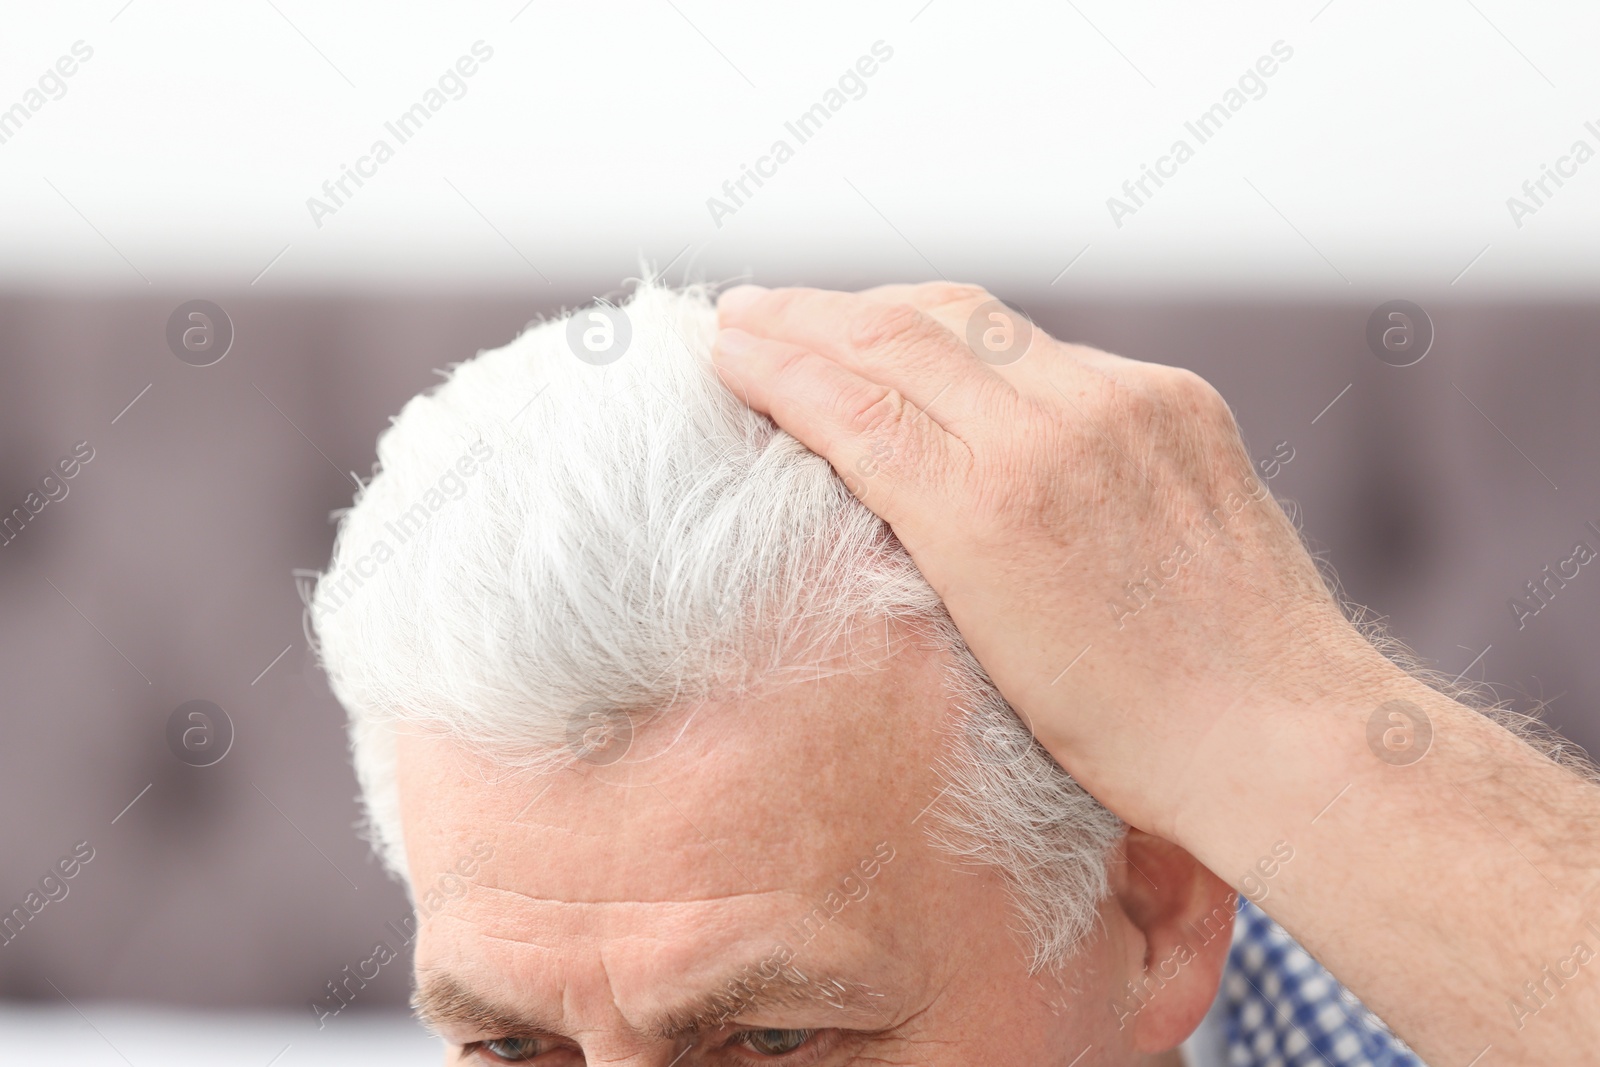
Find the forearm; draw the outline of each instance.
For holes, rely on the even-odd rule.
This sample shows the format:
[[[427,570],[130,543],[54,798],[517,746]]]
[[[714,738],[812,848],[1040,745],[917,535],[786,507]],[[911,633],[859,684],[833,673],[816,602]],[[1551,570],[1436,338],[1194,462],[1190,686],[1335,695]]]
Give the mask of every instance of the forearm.
[[[977,289],[931,284],[862,295],[734,290],[723,299],[718,368],[732,388],[827,460],[893,529],[944,602],[972,651],[1045,748],[1104,804],[1133,825],[1177,843],[1254,897],[1436,1066],[1502,1063],[1568,1063],[1593,1058],[1600,1026],[1600,791],[1390,664],[1344,620],[1292,525],[1256,476],[1227,404],[1196,375],[1052,341]],[[1367,740],[1373,712],[1392,700],[1410,700],[1431,723],[1430,750],[1414,764],[1383,756]],[[1020,357],[976,350],[974,323],[1002,326],[1031,341]]]
[[[1172,830],[1180,844],[1259,903],[1432,1064],[1580,1062],[1600,1041],[1600,790],[1551,761],[1475,710],[1460,705],[1393,667],[1366,665],[1330,671],[1321,697],[1284,699],[1263,683],[1223,714],[1194,759]],[[1426,715],[1423,728],[1410,727],[1403,706],[1388,706],[1403,718],[1391,723],[1383,706],[1403,700]]]

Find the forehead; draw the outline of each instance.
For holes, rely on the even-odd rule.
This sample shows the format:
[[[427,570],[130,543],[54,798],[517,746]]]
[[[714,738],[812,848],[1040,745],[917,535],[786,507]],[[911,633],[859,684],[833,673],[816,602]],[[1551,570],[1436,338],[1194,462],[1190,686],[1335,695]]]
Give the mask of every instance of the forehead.
[[[412,734],[399,741],[402,820],[421,921],[417,968],[451,970],[517,999],[546,998],[575,1007],[589,995],[622,1009],[659,1007],[665,974],[677,985],[800,938],[816,937],[808,951],[846,961],[914,958],[920,931],[938,911],[954,905],[939,894],[968,891],[923,845],[921,815],[942,787],[932,765],[941,752],[951,713],[937,658],[911,648],[873,672],[799,681],[750,699],[713,700],[694,708],[672,709],[640,727],[621,760],[539,775],[509,773],[443,738]],[[490,858],[471,864],[473,887],[434,909],[426,897],[463,859],[489,851]]]

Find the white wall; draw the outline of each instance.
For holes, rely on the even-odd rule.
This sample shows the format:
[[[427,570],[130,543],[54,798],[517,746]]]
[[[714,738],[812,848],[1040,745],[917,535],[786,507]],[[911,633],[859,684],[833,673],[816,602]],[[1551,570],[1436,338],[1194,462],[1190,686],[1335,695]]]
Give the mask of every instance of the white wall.
[[[1323,296],[1593,292],[1600,284],[1600,158],[1587,163],[1518,227],[1506,201],[1581,138],[1600,151],[1600,8],[1575,2],[1314,0],[1206,4],[949,0],[771,5],[645,0],[613,6],[516,0],[465,5],[243,0],[226,4],[141,0],[49,5],[7,0],[0,8],[0,110],[22,101],[39,76],[81,39],[94,55],[0,146],[0,285],[130,287],[464,286],[609,290],[644,256],[713,279],[751,271],[763,280],[951,276],[1022,289],[1066,291],[1274,292]],[[714,224],[706,199],[764,154],[785,127],[879,39],[894,55],[734,216]],[[1182,125],[1214,102],[1278,40],[1294,53],[1211,141],[1199,146]],[[407,144],[383,129],[479,39],[494,54]],[[1137,213],[1114,225],[1106,201],[1183,136],[1197,152]],[[306,202],[382,136],[396,154],[318,227]]]

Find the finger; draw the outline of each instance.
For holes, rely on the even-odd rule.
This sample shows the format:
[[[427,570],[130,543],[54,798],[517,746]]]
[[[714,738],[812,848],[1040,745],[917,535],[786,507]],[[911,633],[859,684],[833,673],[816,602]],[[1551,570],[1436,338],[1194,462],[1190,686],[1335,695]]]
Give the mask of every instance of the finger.
[[[1014,371],[1026,371],[1041,360],[1037,356],[1047,348],[1048,337],[1020,312],[1006,305],[981,286],[946,282],[885,285],[863,291],[860,295],[880,302],[909,304],[944,325],[957,336],[964,339],[974,354],[1008,380],[1014,380]]]
[[[834,361],[796,345],[765,339],[732,328],[720,331],[713,348],[713,361],[722,380],[750,407],[767,415],[812,451],[826,458],[854,494],[891,525],[907,514],[906,507],[919,496],[931,472],[943,470],[953,453],[965,454],[963,446],[891,388],[861,376]]]
[[[943,325],[907,304],[885,304],[859,295],[820,290],[798,289],[770,291],[741,287],[725,292],[718,306],[721,325],[798,346],[828,358],[868,380],[884,384],[957,434],[979,428],[991,420],[998,394],[1012,387],[977,359],[963,341]]]
[[[983,304],[996,298],[980,286],[940,282],[881,285],[860,291],[860,295],[881,303],[898,303],[913,306],[941,323],[958,336],[965,336],[967,322],[973,311]]]

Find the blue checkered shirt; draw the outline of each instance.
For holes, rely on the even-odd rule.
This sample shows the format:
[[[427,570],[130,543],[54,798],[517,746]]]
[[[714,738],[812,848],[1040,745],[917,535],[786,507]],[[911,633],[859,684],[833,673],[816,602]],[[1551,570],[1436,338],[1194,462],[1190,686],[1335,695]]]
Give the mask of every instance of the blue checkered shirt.
[[[1216,1003],[1186,1050],[1196,1065],[1238,1067],[1426,1067],[1420,1059],[1263,911],[1246,900],[1240,900],[1233,938]]]

